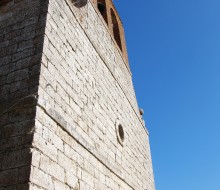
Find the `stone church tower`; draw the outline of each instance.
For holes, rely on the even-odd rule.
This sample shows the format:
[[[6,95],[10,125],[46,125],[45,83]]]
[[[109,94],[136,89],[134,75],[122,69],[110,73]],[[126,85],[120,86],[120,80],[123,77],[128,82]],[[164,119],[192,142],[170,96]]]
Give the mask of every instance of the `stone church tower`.
[[[131,71],[129,67],[126,46],[122,24],[117,12],[111,0],[0,0],[0,190],[155,190],[149,142],[149,136],[141,116],[137,103],[132,83]]]

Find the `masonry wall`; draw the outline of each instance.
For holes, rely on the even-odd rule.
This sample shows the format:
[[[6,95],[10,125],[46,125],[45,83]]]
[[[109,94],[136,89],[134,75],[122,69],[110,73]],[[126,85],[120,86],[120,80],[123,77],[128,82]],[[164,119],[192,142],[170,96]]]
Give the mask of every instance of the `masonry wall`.
[[[131,74],[121,53],[102,18],[93,4],[89,3],[85,8],[78,9],[73,6],[70,0],[50,0],[49,5],[45,33],[45,38],[42,58],[35,128],[33,143],[33,155],[30,180],[32,189],[61,189],[102,190],[107,189],[118,190],[143,189],[154,190],[154,184],[148,135],[140,116],[132,84]],[[118,141],[116,135],[115,124],[118,119],[125,130],[125,140],[122,147]]]
[[[22,190],[29,189],[29,183],[30,169],[32,154],[31,146],[33,139],[33,135],[35,126],[36,100],[38,90],[40,67],[40,61],[42,56],[43,42],[43,37],[45,26],[45,19],[47,8],[47,1],[33,0],[4,0],[0,2],[0,190]]]
[[[0,3],[0,114],[0,190],[51,189],[63,190],[78,189],[84,190],[89,189],[99,190],[108,189],[116,190],[143,189],[154,190],[154,185],[148,135],[140,116],[132,83],[130,71],[127,64],[127,59],[120,51],[108,28],[94,4],[89,3],[85,8],[78,9],[73,6],[70,0],[50,0],[48,8],[48,1],[42,0],[5,0]],[[118,142],[116,134],[116,121],[120,122],[125,132],[125,140],[122,147]]]

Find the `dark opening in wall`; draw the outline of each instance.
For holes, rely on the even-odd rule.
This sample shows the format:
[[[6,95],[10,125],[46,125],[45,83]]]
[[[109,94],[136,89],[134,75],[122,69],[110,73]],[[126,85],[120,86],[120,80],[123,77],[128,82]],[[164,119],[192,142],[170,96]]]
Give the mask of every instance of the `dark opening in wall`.
[[[119,125],[118,129],[119,131],[119,136],[122,142],[124,141],[124,131],[122,125]]]
[[[120,145],[123,146],[124,146],[125,136],[124,130],[122,125],[119,123],[119,119],[117,119],[115,125],[116,125],[115,128],[116,126],[116,131],[117,139]]]
[[[107,13],[106,4],[105,0],[98,0],[97,5],[99,11],[107,24],[108,24]]]
[[[73,3],[75,7],[80,8],[84,7],[88,2],[88,0],[72,0],[72,4]]]
[[[112,24],[114,37],[120,49],[122,50],[121,40],[119,27],[118,23],[117,18],[113,10],[111,8],[111,12]]]

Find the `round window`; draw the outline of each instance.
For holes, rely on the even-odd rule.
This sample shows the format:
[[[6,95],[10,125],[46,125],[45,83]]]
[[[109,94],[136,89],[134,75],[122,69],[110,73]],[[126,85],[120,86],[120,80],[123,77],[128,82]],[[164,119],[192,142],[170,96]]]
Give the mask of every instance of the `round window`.
[[[124,131],[122,125],[119,125],[118,129],[119,131],[119,135],[121,140],[124,141]]]
[[[117,139],[119,143],[123,146],[125,138],[125,135],[123,127],[119,122],[118,118],[116,121],[116,129]]]

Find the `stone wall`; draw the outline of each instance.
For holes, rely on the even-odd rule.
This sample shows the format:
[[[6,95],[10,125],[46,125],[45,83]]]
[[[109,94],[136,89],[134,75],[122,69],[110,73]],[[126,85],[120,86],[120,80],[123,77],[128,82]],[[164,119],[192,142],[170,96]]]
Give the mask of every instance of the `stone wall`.
[[[119,15],[118,14],[116,9],[112,0],[92,0],[94,5],[95,5],[95,8],[98,8],[98,3],[104,4],[105,6],[105,17],[106,22],[105,23],[108,28],[110,33],[111,33],[111,36],[114,40],[114,30],[113,32],[114,24],[115,24],[112,17],[112,12],[111,14],[112,10],[114,14],[115,14],[119,29],[119,33],[121,44],[121,49],[122,55],[124,59],[127,64],[128,68],[129,67],[127,51],[125,36],[124,31],[123,25]],[[117,44],[116,42],[115,44],[115,48],[119,48],[120,49]],[[99,10],[98,12],[100,12]]]
[[[31,180],[36,189],[78,189],[87,190],[91,189],[98,190],[111,189],[116,190],[143,189],[154,190],[154,185],[148,136],[140,116],[132,84],[131,75],[124,59],[119,49],[115,47],[115,42],[94,5],[90,3],[82,9],[75,8],[70,1],[50,0],[45,33],[45,40],[41,70],[35,132],[33,145],[35,149],[33,158]],[[117,141],[116,124],[117,119],[123,127],[125,134],[123,146]]]
[[[42,0],[4,0],[0,5],[0,62],[0,190],[23,190],[28,189],[35,190],[39,189],[44,190],[104,190],[108,189],[117,190],[155,190],[150,152],[148,132],[140,115],[132,83],[131,74],[125,57],[118,47],[109,29],[94,3],[89,2],[84,8],[79,9],[73,6],[71,0],[52,0],[48,1]],[[118,126],[122,126],[124,133],[120,139],[121,131],[117,131]]]
[[[4,0],[0,2],[0,190],[21,190],[30,189],[28,184],[29,180],[31,159],[32,158],[31,147],[35,125],[36,101],[36,94],[38,90],[40,67],[40,61],[42,56],[43,42],[43,36],[45,28],[45,19],[47,8],[47,1],[33,0]]]

